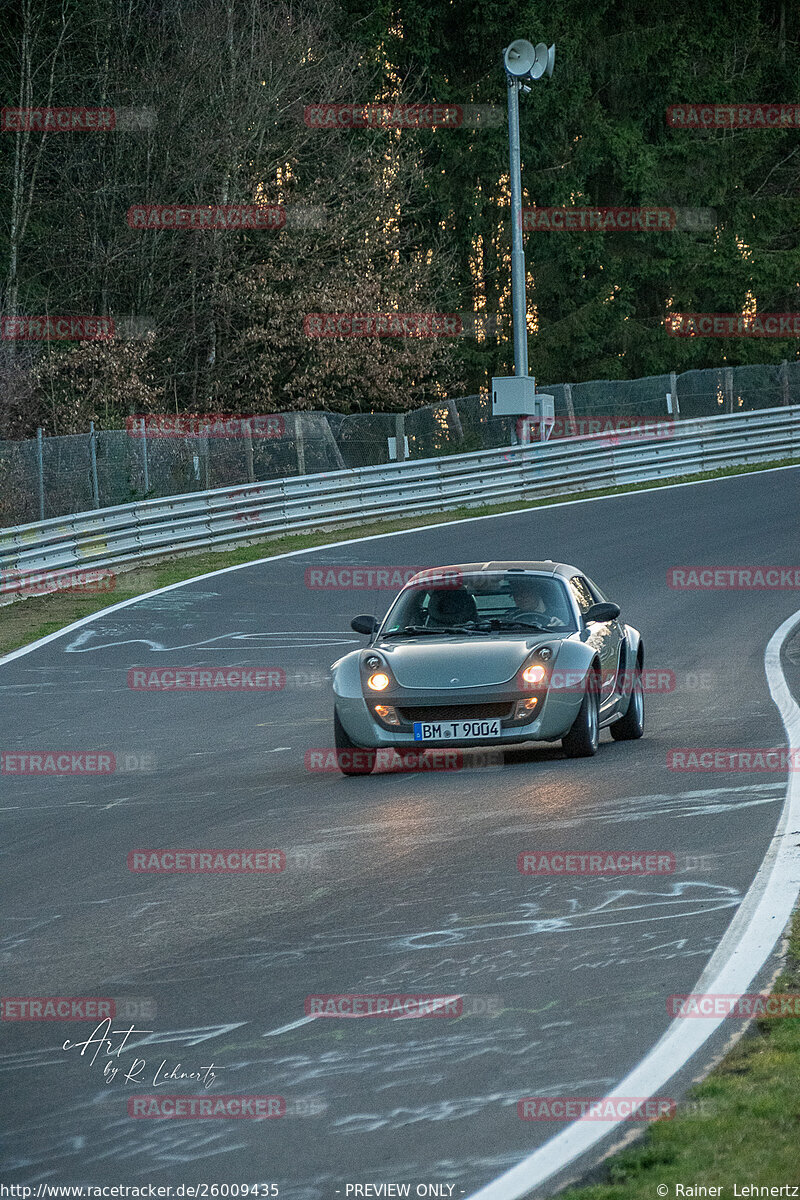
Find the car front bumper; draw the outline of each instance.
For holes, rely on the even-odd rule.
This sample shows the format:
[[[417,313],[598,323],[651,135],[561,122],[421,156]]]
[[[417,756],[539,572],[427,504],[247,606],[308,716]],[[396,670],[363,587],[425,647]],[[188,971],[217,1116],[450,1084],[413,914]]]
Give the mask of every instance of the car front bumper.
[[[340,720],[350,738],[356,745],[368,748],[425,749],[448,747],[463,748],[474,746],[486,747],[522,743],[532,741],[555,741],[563,737],[572,726],[581,704],[582,696],[573,692],[560,694],[551,691],[545,694],[537,714],[531,721],[502,728],[499,737],[441,740],[425,742],[414,740],[413,728],[388,728],[376,718],[363,697],[336,696],[336,706]],[[478,697],[474,694],[464,701],[465,706],[464,719],[473,719],[467,709],[479,699],[484,704],[508,703],[508,693],[494,694],[484,692]],[[447,708],[451,711],[458,708],[458,701],[448,696]],[[396,697],[387,697],[385,702],[399,706]]]

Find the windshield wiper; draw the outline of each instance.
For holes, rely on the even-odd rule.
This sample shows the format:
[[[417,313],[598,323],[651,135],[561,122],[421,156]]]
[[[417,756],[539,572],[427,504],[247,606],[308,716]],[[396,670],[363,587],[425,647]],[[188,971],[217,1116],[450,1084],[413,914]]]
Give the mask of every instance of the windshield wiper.
[[[387,631],[380,635],[378,640],[395,637],[406,636],[415,636],[435,633],[439,631],[427,627],[419,626],[409,625],[404,627]]]
[[[522,620],[516,620],[496,618],[492,620],[492,627],[497,630],[518,629],[524,629],[542,632],[551,632],[547,627],[535,622],[531,622]]]

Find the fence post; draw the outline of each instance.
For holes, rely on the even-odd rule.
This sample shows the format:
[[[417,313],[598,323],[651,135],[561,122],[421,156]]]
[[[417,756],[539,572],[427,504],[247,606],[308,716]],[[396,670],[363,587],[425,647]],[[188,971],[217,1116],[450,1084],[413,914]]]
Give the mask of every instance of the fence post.
[[[346,465],[343,458],[327,417],[323,415],[319,418],[324,439],[329,444],[339,469],[346,469]]]
[[[43,522],[45,518],[44,499],[43,450],[43,430],[40,426],[37,430],[37,450],[38,472],[39,518]]]
[[[788,366],[788,360],[783,360],[780,365],[779,375],[781,387],[781,403],[785,406],[789,406],[789,389]]]
[[[563,386],[569,424],[570,433],[577,433],[577,428],[575,418],[575,414],[572,395],[572,383],[565,383]]]
[[[253,443],[252,438],[252,429],[249,419],[244,424],[244,448],[245,466],[248,483],[254,482]]]
[[[733,369],[727,366],[724,370],[724,379],[725,409],[726,413],[733,413]]]
[[[676,418],[680,418],[680,410],[677,387],[677,374],[674,372],[670,372],[670,391],[672,399],[674,414]]]
[[[204,490],[209,490],[211,486],[210,481],[210,439],[208,434],[200,438],[201,456],[204,477],[203,481],[204,485]]]
[[[93,419],[90,423],[90,433],[89,437],[91,476],[93,499],[93,507],[98,510],[100,506],[97,466],[96,445],[96,434]]]
[[[141,431],[143,478],[145,496],[149,495],[149,470],[146,431],[146,417],[141,417]]]
[[[299,475],[305,475],[306,471],[305,463],[304,442],[302,423],[302,415],[299,411],[294,414],[294,420],[295,442]]]
[[[447,405],[450,420],[457,435],[459,441],[463,441],[464,437],[463,428],[455,400],[448,400]]]
[[[395,414],[396,461],[399,463],[405,461],[405,435],[404,430],[405,416],[403,412]]]

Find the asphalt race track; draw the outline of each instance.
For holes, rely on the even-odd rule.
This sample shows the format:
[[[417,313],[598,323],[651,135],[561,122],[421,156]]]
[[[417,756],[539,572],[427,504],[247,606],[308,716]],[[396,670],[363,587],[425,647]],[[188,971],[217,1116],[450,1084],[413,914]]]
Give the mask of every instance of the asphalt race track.
[[[3,752],[113,752],[119,770],[100,777],[0,775],[5,909],[2,926],[3,996],[116,997],[138,1031],[118,1056],[61,1049],[64,1039],[85,1040],[97,1022],[2,1022],[4,1177],[8,1183],[276,1183],[287,1200],[332,1199],[350,1183],[448,1184],[457,1198],[486,1185],[561,1130],[559,1122],[518,1119],[520,1096],[602,1096],[631,1070],[668,1027],[667,996],[692,992],[769,849],[786,793],[786,772],[674,772],[666,754],[677,747],[781,747],[786,733],[764,677],[764,650],[775,629],[800,607],[796,590],[680,591],[667,587],[667,569],[683,565],[792,565],[798,562],[800,467],[478,520],[321,549],[203,578],[100,616],[2,665]],[[507,751],[502,767],[477,756],[458,771],[388,772],[358,779],[306,768],[306,751],[332,745],[329,664],[365,641],[348,628],[356,612],[384,612],[392,593],[307,588],[305,569],[325,565],[429,566],[464,560],[545,558],[575,563],[594,577],[643,635],[647,665],[674,673],[675,689],[646,697],[648,727],[643,741],[617,744],[604,731],[596,759],[569,761],[556,746]],[[196,1081],[161,1082],[180,1063],[179,1072],[216,1072],[209,1095],[283,1095],[288,1114],[281,1120],[135,1120],[127,1115],[128,1096],[203,1093]],[[517,871],[517,854],[533,850],[642,850],[675,854],[676,872],[660,876],[525,877]],[[287,869],[276,874],[136,874],[126,866],[130,850],[158,848],[281,848]],[[433,1019],[305,1019],[304,998],[323,993],[460,994],[466,1015]],[[156,692],[129,688],[128,669],[155,666],[272,667],[286,671],[287,687],[271,693]],[[708,1043],[666,1095],[675,1097],[722,1046],[721,1036]]]

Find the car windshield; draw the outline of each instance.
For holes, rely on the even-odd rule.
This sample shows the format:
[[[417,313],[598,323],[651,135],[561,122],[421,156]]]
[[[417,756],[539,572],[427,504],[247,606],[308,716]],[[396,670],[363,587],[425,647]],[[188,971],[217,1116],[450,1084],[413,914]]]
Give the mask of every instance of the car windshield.
[[[503,571],[460,575],[454,573],[451,578],[411,585],[402,592],[388,612],[380,632],[381,637],[411,637],[432,634],[459,636],[466,634],[483,634],[532,631],[575,632],[576,625],[565,584],[561,577],[520,571]]]

